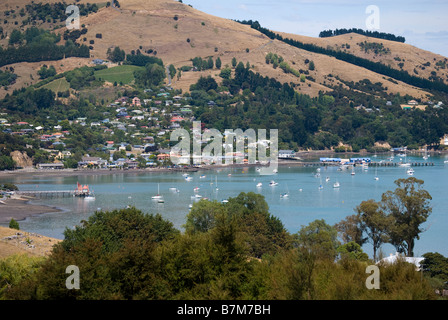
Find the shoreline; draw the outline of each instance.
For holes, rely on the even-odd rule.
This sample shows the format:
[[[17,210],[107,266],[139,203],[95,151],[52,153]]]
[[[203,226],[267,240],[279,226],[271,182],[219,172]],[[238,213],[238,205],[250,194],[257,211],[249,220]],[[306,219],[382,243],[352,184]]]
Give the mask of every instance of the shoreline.
[[[199,166],[198,167],[192,166],[184,168],[164,168],[124,169],[43,169],[27,168],[9,171],[0,171],[0,180],[11,177],[13,178],[27,175],[36,176],[48,176],[57,177],[103,175],[124,174],[166,173],[181,172],[187,172],[206,171],[227,168],[254,167],[267,166],[257,163],[234,164],[219,164]],[[344,157],[348,158],[354,155],[360,155],[365,156],[374,155],[373,153],[361,152],[352,152],[338,153],[327,150],[322,150],[320,151],[305,151],[297,152],[298,160],[288,160],[280,159],[277,166],[283,166],[287,165],[292,166],[307,166],[307,162],[311,159],[326,156],[332,155],[339,158]],[[448,154],[448,150],[446,151],[428,152],[428,154],[434,155],[444,155]],[[412,151],[408,154],[422,154],[422,151]],[[382,154],[387,154],[391,151],[379,153]]]
[[[1,201],[0,206],[0,224],[5,224],[9,223],[11,219],[18,221],[22,221],[29,217],[30,217],[47,213],[54,213],[63,211],[62,209],[46,205],[31,203],[31,201],[35,199],[19,198],[9,198]]]

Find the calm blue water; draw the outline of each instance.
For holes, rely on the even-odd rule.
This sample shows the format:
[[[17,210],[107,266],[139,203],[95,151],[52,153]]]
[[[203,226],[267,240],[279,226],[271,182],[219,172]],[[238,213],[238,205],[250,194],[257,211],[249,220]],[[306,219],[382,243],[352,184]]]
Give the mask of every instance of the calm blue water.
[[[191,173],[193,181],[186,181],[181,173],[118,174],[101,176],[59,177],[17,177],[11,182],[17,184],[21,190],[73,190],[78,182],[91,186],[95,190],[96,200],[69,197],[37,200],[36,202],[62,208],[64,212],[44,214],[20,221],[20,229],[62,239],[64,230],[75,226],[99,209],[108,210],[125,207],[131,205],[148,213],[159,213],[172,222],[175,227],[182,230],[191,203],[199,200],[193,199],[195,187],[200,187],[199,194],[210,199],[220,201],[227,198],[236,196],[241,192],[253,191],[264,195],[272,214],[280,218],[289,232],[294,233],[315,219],[324,219],[329,225],[339,222],[347,216],[354,214],[354,208],[363,201],[369,199],[380,200],[382,193],[396,188],[394,181],[399,178],[408,178],[405,167],[371,167],[366,171],[359,167],[355,168],[355,176],[351,175],[351,170],[338,171],[338,167],[321,167],[320,177],[315,176],[316,168],[292,167],[280,166],[278,174],[271,176],[262,176],[253,168],[231,168]],[[428,159],[436,165],[416,167],[414,177],[425,181],[424,187],[432,196],[433,212],[423,226],[427,229],[416,242],[414,251],[416,256],[429,252],[438,252],[448,257],[448,243],[446,235],[448,231],[448,199],[447,195],[448,179],[448,164],[443,164],[448,158],[435,156]],[[157,193],[159,189],[166,203],[158,203],[150,198]],[[385,244],[381,249],[385,255],[394,252],[394,247]],[[409,161],[423,162],[422,157],[408,157]],[[366,244],[363,249],[371,256],[371,245]],[[278,186],[272,187],[268,185],[271,180],[278,182]],[[289,198],[281,198],[280,193],[289,192]],[[389,158],[379,156],[371,159],[377,161]],[[340,188],[335,189],[332,184],[338,180]],[[170,191],[170,187],[178,188],[179,192]],[[255,187],[259,181],[264,185],[260,188]],[[216,180],[219,190],[215,190]],[[326,182],[326,177],[330,177],[330,181]],[[318,189],[321,184],[324,189]],[[379,180],[373,179],[377,175]]]

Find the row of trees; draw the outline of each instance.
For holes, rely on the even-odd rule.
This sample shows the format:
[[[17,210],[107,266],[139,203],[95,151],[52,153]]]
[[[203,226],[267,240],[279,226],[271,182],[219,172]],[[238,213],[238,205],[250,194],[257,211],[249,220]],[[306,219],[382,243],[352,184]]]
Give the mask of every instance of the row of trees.
[[[33,27],[28,29],[23,33],[18,30],[12,31],[10,39],[10,43],[19,45],[17,47],[11,46],[5,49],[0,47],[0,66],[20,62],[33,62],[51,60],[58,60],[70,57],[90,57],[89,48],[85,45],[79,45],[68,39],[63,46],[55,44],[60,41],[60,35],[56,35],[44,30]]]
[[[433,81],[423,78],[411,75],[407,71],[395,69],[379,62],[374,62],[367,59],[361,58],[349,53],[322,47],[309,43],[304,43],[300,41],[288,38],[286,38],[261,26],[258,21],[249,20],[240,22],[249,25],[253,28],[259,31],[272,39],[276,39],[284,42],[292,46],[316,53],[328,55],[340,60],[365,68],[369,70],[392,78],[420,88],[439,91],[444,93],[448,93],[448,85],[447,85],[441,81]]]
[[[207,59],[203,59],[200,57],[196,57],[192,59],[191,59],[193,66],[194,67],[195,67],[197,71],[202,71],[212,69],[213,69],[215,65],[217,69],[221,69],[222,63],[220,57],[217,58],[215,62],[214,62],[212,56]]]
[[[351,28],[347,29],[345,28],[341,28],[343,29],[327,30],[322,31],[319,33],[319,37],[329,37],[350,33],[355,33],[363,35],[370,37],[400,42],[404,43],[405,41],[405,37],[401,36],[397,36],[393,34],[375,31],[365,30],[357,28]]]
[[[263,196],[250,192],[240,194],[225,204],[214,201],[202,200],[194,204],[186,219],[183,233],[157,214],[146,214],[135,208],[107,211],[98,211],[73,229],[66,229],[63,241],[57,244],[48,258],[11,257],[0,264],[0,298],[13,299],[86,299],[90,300],[127,299],[219,299],[273,299],[277,300],[294,299],[431,299],[436,297],[430,283],[415,270],[415,266],[401,261],[393,265],[379,264],[381,279],[381,290],[368,290],[365,285],[367,266],[372,263],[358,244],[352,241],[343,243],[339,241],[337,227],[326,224],[324,220],[315,220],[294,234],[287,232],[281,221],[270,213]],[[67,275],[65,271],[68,265],[76,265],[80,271],[80,290],[68,290],[65,286]],[[425,266],[436,272],[443,268],[443,261],[438,254],[429,254]]]

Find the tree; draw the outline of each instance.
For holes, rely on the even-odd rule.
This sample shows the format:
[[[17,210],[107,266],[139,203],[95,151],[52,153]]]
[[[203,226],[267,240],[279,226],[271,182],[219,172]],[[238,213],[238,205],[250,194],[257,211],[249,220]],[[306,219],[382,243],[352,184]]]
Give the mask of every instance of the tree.
[[[221,69],[222,63],[222,62],[219,56],[216,60],[215,65],[217,69]]]
[[[428,192],[421,188],[425,181],[410,177],[409,178],[396,180],[395,183],[398,187],[393,191],[388,191],[382,195],[381,206],[384,211],[392,217],[392,222],[388,233],[392,244],[396,247],[398,252],[404,252],[406,256],[413,257],[414,253],[413,251],[415,243],[415,239],[419,240],[419,234],[424,231],[420,226],[425,222],[432,211],[429,201],[433,199]]]
[[[9,223],[9,228],[14,229],[20,230],[19,224],[16,220],[12,219],[11,219]]]
[[[385,215],[385,214],[380,208],[380,203],[376,202],[373,200],[369,200],[367,201],[363,201],[360,205],[356,207],[360,224],[360,228],[367,236],[367,240],[370,241],[373,246],[373,257],[376,262],[377,260],[377,251],[381,246],[381,245],[389,240],[388,234],[387,233],[389,229],[391,221],[390,217]]]
[[[234,68],[235,68],[237,64],[237,61],[235,57],[233,57],[231,61],[233,69]]]
[[[144,70],[137,70],[134,72],[135,82],[140,85],[144,87],[153,86],[157,86],[166,78],[165,70],[163,67],[156,63],[152,64],[147,64]]]
[[[121,50],[118,46],[111,50],[110,47],[107,51],[107,58],[113,62],[117,62],[124,61],[126,55],[124,50]]]
[[[205,77],[201,76],[199,80],[198,80],[196,84],[191,85],[190,90],[190,91],[199,90],[209,91],[210,90],[216,90],[218,86],[216,81],[213,77],[209,76]]]
[[[169,69],[169,73],[171,78],[175,78],[173,77],[175,76],[177,71],[173,64],[170,64]]]
[[[309,66],[309,70],[311,70],[311,71],[315,70],[315,65],[313,61],[310,61]]]
[[[0,155],[0,170],[10,170],[14,169],[15,165],[15,162],[12,158],[12,157],[5,155]]]
[[[446,289],[448,286],[448,259],[439,253],[435,252],[436,253],[431,252],[423,254],[424,259],[420,264],[425,274],[429,275],[429,277],[439,279],[443,284],[441,289]]]
[[[199,232],[207,232],[215,226],[215,218],[217,214],[223,214],[224,210],[223,206],[215,200],[216,201],[200,201],[194,204],[192,208],[188,214],[185,226],[184,226],[187,233],[192,234]]]
[[[214,63],[212,57],[209,57],[207,61],[207,69],[213,69]]]
[[[23,39],[23,34],[19,31],[21,30],[13,29],[10,35],[9,42],[10,45],[17,44],[21,44]]]
[[[324,219],[316,220],[312,222],[307,226],[303,226],[296,235],[299,248],[304,248],[318,257],[322,259],[327,259],[332,260],[336,259],[337,249],[340,244],[337,238],[337,232],[336,228],[331,226],[326,223]]]
[[[344,244],[339,247],[338,246],[337,252],[340,254],[341,258],[345,258],[357,260],[362,261],[366,261],[368,260],[368,256],[361,248],[361,247],[358,243],[354,242],[349,242],[345,244]]]
[[[363,237],[363,232],[360,226],[360,222],[359,215],[351,215],[346,217],[346,219],[341,220],[339,223],[335,224],[335,227],[341,235],[341,237],[344,243],[355,242],[362,246],[366,240]]]
[[[223,69],[222,69],[219,76],[224,79],[230,79],[231,75],[231,68],[225,68]]]

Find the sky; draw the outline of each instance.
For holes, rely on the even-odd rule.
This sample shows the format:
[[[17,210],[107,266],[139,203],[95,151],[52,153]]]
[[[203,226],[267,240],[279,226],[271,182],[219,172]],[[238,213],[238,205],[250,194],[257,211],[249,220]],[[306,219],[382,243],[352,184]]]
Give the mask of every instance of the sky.
[[[370,1],[358,0],[231,0],[183,0],[183,4],[189,4],[199,10],[219,17],[238,20],[258,20],[262,26],[272,30],[292,33],[307,36],[318,37],[320,31],[329,29],[354,28],[389,33],[405,37],[407,43],[422,49],[448,57],[448,0],[429,0],[425,1],[405,0],[374,0]],[[374,12],[370,7],[374,5]]]

